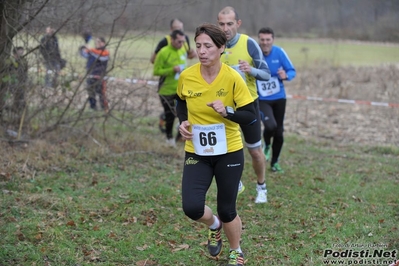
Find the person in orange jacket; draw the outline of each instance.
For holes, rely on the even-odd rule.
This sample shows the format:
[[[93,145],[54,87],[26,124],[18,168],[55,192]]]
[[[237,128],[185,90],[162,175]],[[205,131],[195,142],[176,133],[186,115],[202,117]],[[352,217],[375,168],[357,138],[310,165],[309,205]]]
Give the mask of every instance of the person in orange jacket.
[[[87,59],[86,70],[87,68],[87,84],[88,100],[91,108],[96,110],[97,104],[96,95],[99,95],[100,104],[102,109],[107,112],[109,107],[108,106],[108,102],[106,96],[106,83],[104,77],[106,74],[110,53],[106,48],[106,40],[102,37],[98,37],[95,41],[95,48],[90,48],[86,45],[80,47],[80,55]]]

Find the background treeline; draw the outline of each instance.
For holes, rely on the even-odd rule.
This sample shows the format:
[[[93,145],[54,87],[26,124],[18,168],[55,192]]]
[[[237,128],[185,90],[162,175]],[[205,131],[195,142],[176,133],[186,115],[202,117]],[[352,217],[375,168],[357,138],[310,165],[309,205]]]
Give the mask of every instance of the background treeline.
[[[176,17],[182,19],[185,24],[185,30],[192,31],[202,22],[215,22],[217,14],[221,8],[227,5],[235,7],[243,21],[241,31],[251,35],[256,34],[259,28],[266,26],[272,27],[278,36],[291,37],[303,37],[310,38],[315,37],[397,42],[399,38],[399,0],[393,0],[283,0],[201,0],[73,0],[67,1],[57,0],[49,1],[29,1],[25,12],[25,19],[31,14],[35,12],[35,6],[48,2],[33,22],[29,24],[28,29],[36,31],[46,25],[51,24],[57,27],[63,26],[62,31],[73,33],[79,33],[88,28],[98,32],[106,33],[113,29],[120,33],[131,30],[145,30],[168,31],[170,19]]]

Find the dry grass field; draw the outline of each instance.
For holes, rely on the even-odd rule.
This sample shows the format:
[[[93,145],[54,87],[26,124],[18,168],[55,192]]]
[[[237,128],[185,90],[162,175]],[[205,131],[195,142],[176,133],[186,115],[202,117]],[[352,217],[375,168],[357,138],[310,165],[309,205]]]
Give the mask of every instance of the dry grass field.
[[[296,133],[303,136],[310,136],[325,139],[331,139],[339,143],[351,143],[399,145],[399,96],[398,92],[399,82],[397,76],[399,65],[391,65],[372,67],[357,67],[323,68],[301,71],[295,80],[287,84],[287,94],[317,97],[325,99],[346,99],[366,102],[362,104],[342,103],[327,101],[318,101],[289,99],[286,121],[286,131]],[[373,106],[367,104],[371,102],[394,103],[397,107]]]

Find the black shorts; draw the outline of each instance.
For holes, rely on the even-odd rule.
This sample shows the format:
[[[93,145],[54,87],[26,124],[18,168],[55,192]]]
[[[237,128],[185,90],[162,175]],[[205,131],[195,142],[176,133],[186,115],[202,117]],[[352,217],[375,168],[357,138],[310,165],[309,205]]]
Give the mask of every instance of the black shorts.
[[[257,148],[261,146],[262,145],[261,140],[262,139],[261,132],[261,119],[259,105],[259,101],[257,98],[254,102],[256,112],[256,116],[257,118],[255,122],[255,123],[246,126],[240,125],[242,133],[244,137],[246,147],[250,149],[253,148]]]

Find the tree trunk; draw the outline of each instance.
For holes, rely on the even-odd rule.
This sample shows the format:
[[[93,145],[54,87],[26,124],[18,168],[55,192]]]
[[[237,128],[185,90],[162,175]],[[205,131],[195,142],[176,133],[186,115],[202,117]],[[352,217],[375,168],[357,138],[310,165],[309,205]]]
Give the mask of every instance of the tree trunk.
[[[21,9],[28,0],[0,0],[0,10],[1,14],[0,23],[0,73],[2,73],[4,69],[5,65],[5,60],[11,55],[12,44],[14,36],[18,33],[18,29],[20,29],[20,19],[22,15]]]

